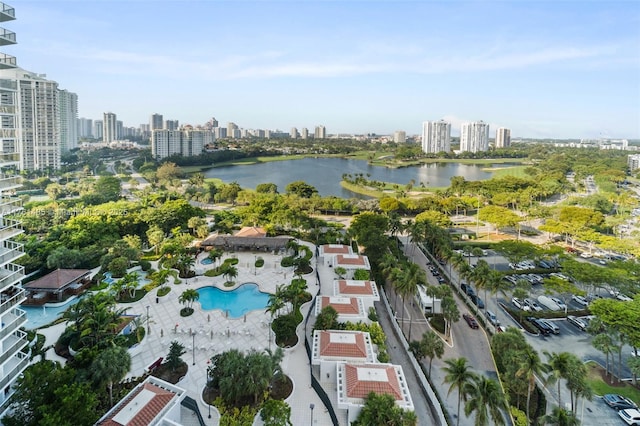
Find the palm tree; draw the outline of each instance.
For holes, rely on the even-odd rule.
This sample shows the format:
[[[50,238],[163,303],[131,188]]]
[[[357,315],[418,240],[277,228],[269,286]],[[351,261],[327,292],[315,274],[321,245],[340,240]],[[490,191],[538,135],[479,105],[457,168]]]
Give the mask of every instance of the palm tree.
[[[594,348],[604,353],[606,357],[606,375],[609,376],[609,357],[613,352],[615,346],[612,337],[607,333],[600,333],[595,336],[592,341]]]
[[[561,393],[560,391],[561,379],[567,377],[570,366],[570,353],[566,352],[558,353],[550,353],[547,351],[543,351],[548,360],[548,368],[549,374],[546,379],[547,383],[552,384],[557,383],[558,401],[558,405],[561,406]]]
[[[271,319],[284,307],[285,303],[283,297],[282,285],[278,285],[276,288],[276,293],[268,295],[269,297],[265,312],[270,313]]]
[[[558,406],[553,408],[551,413],[544,416],[542,419],[544,425],[559,426],[579,426],[580,422],[575,415],[571,412],[563,409]]]
[[[222,250],[215,248],[210,251],[208,255],[208,259],[210,259],[213,263],[215,265],[217,261],[217,260],[221,258],[223,254]]]
[[[439,359],[443,356],[444,352],[444,344],[440,337],[436,333],[432,331],[428,331],[423,334],[421,341],[421,345],[423,346],[425,354],[423,355],[429,358],[429,363],[428,374],[431,378],[431,371],[433,358],[436,357]]]
[[[238,270],[235,266],[231,265],[226,268],[226,269],[223,275],[224,275],[229,282],[233,283],[233,281],[238,275]]]
[[[424,272],[416,263],[410,263],[405,271],[404,281],[405,285],[402,286],[403,292],[403,306],[404,304],[406,295],[410,296],[412,306],[413,305],[413,301],[418,291],[418,286],[424,286],[426,283]],[[410,316],[410,326],[408,336],[408,340],[411,341],[411,333],[413,320],[413,316]]]
[[[120,382],[128,372],[131,366],[131,358],[127,349],[121,346],[114,346],[100,352],[92,363],[90,373],[95,383],[101,386],[108,385],[110,402],[110,406],[113,406],[113,386],[114,382]]]
[[[192,309],[192,306],[195,301],[199,300],[199,293],[194,289],[188,289],[184,291],[183,291],[181,295],[179,297],[179,303],[187,305],[187,308]]]
[[[453,389],[456,389],[458,393],[457,418],[456,425],[459,425],[461,403],[463,399],[466,401],[466,395],[465,390],[468,383],[472,380],[473,376],[466,358],[463,357],[455,359],[450,359],[444,360],[448,367],[444,367],[443,370],[446,374],[443,382],[450,384],[447,395],[449,395]]]
[[[535,385],[536,375],[540,375],[547,371],[547,367],[540,359],[538,352],[529,347],[522,355],[522,358],[518,369],[514,375],[519,378],[524,377],[528,383],[527,391],[526,414],[528,419],[530,419],[530,397]]]
[[[465,392],[469,398],[465,405],[465,413],[468,417],[473,411],[475,414],[474,426],[487,426],[490,424],[500,426],[505,425],[505,421],[501,410],[507,410],[507,405],[506,400],[498,382],[481,375],[474,375],[473,379],[465,384]]]

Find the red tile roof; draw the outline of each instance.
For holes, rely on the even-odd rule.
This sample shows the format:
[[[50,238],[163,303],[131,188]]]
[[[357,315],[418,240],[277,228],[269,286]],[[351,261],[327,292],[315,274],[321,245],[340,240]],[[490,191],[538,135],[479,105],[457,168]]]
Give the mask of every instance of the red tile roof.
[[[341,356],[345,358],[367,358],[367,353],[365,340],[362,333],[348,333],[336,331],[321,331],[320,336],[320,356]]]
[[[384,365],[384,366],[372,364],[360,365],[353,365],[345,364],[346,382],[346,393],[349,398],[365,398],[371,392],[378,394],[390,394],[396,401],[403,400],[403,396],[395,370],[393,366]],[[370,381],[366,377],[371,377]]]
[[[237,232],[234,236],[237,237],[264,237],[268,234],[267,233],[265,229],[260,227],[243,227],[242,229]]]
[[[331,245],[327,244],[322,246],[323,252],[326,254],[347,254],[351,252],[351,248],[347,245]]]
[[[368,295],[374,295],[375,293],[372,287],[372,281],[357,281],[358,283],[362,283],[362,285],[350,285],[349,286],[350,282],[343,280],[338,280],[339,289],[339,293],[342,294]]]
[[[351,265],[366,266],[367,264],[364,256],[358,255],[342,255],[340,254],[336,256],[337,261],[336,263],[340,265]]]
[[[321,300],[321,307],[323,308],[327,306],[330,306],[334,308],[338,314],[355,315],[360,314],[358,299],[356,298],[340,298],[343,300],[348,300],[350,303],[335,303],[335,298],[328,297],[324,296]]]
[[[119,408],[113,411],[111,415],[103,421],[97,424],[101,426],[148,426],[164,408],[169,404],[176,394],[170,391],[149,383],[145,383],[144,385],[128,395]],[[112,419],[117,416],[122,410],[127,409],[127,405],[144,389],[153,392],[155,395],[148,403],[141,407],[130,407],[130,409],[138,409],[138,413],[131,417],[131,420],[124,425]]]

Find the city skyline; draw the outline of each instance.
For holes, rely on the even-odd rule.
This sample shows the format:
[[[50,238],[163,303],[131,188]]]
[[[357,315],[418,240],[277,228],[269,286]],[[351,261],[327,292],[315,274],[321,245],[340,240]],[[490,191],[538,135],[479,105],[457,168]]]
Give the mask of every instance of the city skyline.
[[[212,116],[245,128],[290,129],[325,125],[328,133],[365,133],[392,134],[398,130],[420,135],[422,121],[445,119],[452,124],[452,136],[457,136],[462,122],[485,120],[493,131],[501,126],[512,129],[511,137],[554,138],[640,138],[640,12],[639,4],[631,2],[495,2],[491,3],[379,2],[246,2],[200,1],[185,2],[23,1],[11,29],[20,35],[19,44],[12,52],[23,68],[46,75],[77,95],[80,117],[99,119],[104,112],[113,111],[128,127],[146,123],[155,111],[184,124],[203,124]]]

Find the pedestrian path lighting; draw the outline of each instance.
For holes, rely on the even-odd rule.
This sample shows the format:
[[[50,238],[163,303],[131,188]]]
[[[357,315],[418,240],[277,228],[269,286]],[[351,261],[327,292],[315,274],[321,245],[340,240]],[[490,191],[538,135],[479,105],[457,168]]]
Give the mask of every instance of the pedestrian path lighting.
[[[192,338],[192,348],[193,364],[195,367],[195,337],[196,333],[195,330],[191,332]]]
[[[310,407],[311,413],[311,425],[313,425],[313,411],[315,407],[315,406],[312,402],[309,407]]]

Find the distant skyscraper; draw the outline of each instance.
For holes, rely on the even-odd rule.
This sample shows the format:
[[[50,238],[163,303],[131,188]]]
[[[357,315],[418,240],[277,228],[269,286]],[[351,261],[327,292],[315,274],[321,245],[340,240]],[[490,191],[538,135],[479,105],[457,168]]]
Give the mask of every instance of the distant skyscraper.
[[[77,94],[64,90],[60,90],[58,94],[59,111],[60,119],[60,129],[61,151],[64,153],[76,148],[78,144],[78,99]]]
[[[314,138],[317,139],[326,139],[326,130],[325,126],[320,125],[315,127]]]
[[[208,127],[213,128],[217,128],[219,124],[215,117],[213,117],[206,123]]]
[[[234,123],[232,122],[228,122],[227,129],[227,137],[231,139],[231,138],[235,138],[236,130],[238,130],[238,126]]]
[[[103,120],[94,120],[93,123],[93,138],[96,139],[101,139],[103,138],[104,128],[104,124]]]
[[[116,120],[116,140],[120,140],[124,139],[124,126],[122,121],[120,120]]]
[[[461,151],[475,152],[488,151],[489,132],[489,125],[481,121],[476,122],[463,123],[461,128],[460,147]]]
[[[292,127],[290,133],[290,138],[293,139],[297,139],[298,137],[298,132],[296,127]]]
[[[156,130],[152,132],[151,146],[153,158],[162,159],[173,155],[192,156],[201,155],[205,145],[213,142],[214,136],[212,130],[194,130],[191,126],[187,126],[184,130]]]
[[[502,128],[498,128],[496,132],[495,145],[496,148],[505,148],[510,146],[511,137],[510,134],[510,129],[504,128],[500,127]]]
[[[104,113],[103,122],[103,143],[110,143],[117,140],[117,118],[115,113],[107,112],[109,113]]]
[[[308,129],[306,127],[301,129],[301,139],[305,140],[308,139]]]
[[[151,115],[150,120],[150,131],[163,129],[163,116],[164,115],[155,113]]]
[[[92,138],[93,136],[93,119],[81,118],[79,119],[78,130],[78,134],[80,138]]]
[[[164,129],[169,130],[178,130],[179,128],[179,121],[177,120],[166,120],[164,124]]]
[[[423,152],[427,153],[450,152],[450,142],[451,124],[443,120],[438,121],[429,121],[423,122],[422,141],[422,148]]]
[[[396,131],[394,134],[394,142],[397,143],[405,143],[406,141],[406,132],[404,131]]]

